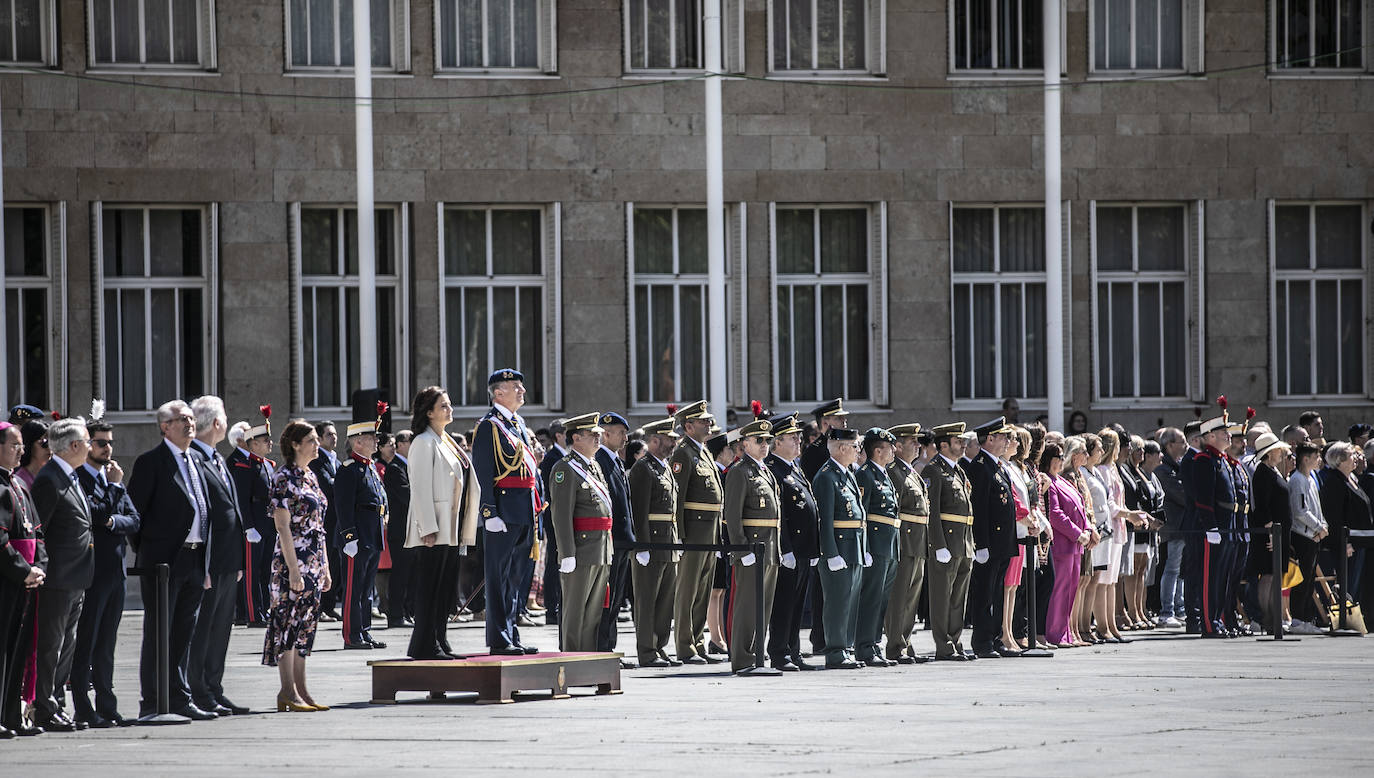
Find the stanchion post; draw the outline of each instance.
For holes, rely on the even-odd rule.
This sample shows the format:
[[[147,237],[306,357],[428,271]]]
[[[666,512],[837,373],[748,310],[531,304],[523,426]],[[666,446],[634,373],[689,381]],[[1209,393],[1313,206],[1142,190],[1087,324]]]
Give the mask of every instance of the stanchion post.
[[[1274,640],[1284,640],[1282,596],[1282,588],[1284,576],[1286,569],[1283,558],[1282,549],[1282,525],[1278,522],[1272,522],[1270,526],[1270,536],[1272,567],[1274,581],[1272,603],[1272,632]]]
[[[1020,540],[1025,549],[1025,574],[1022,585],[1026,587],[1027,649],[1021,652],[1020,656],[1030,658],[1046,658],[1053,657],[1054,653],[1046,649],[1039,648],[1036,638],[1037,630],[1037,617],[1036,580],[1038,544],[1036,536],[1029,536]]]
[[[155,626],[157,687],[156,713],[138,719],[139,725],[189,724],[191,719],[170,712],[170,565],[159,562],[154,569],[154,607],[150,610],[145,602],[145,620],[151,610],[156,620]]]

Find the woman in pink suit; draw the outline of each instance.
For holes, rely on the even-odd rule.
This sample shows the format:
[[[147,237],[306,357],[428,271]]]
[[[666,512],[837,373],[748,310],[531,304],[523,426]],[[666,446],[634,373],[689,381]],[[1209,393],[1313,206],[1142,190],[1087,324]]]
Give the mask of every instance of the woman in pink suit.
[[[1065,466],[1062,449],[1056,444],[1046,444],[1040,460],[1040,470],[1050,478],[1050,484],[1046,497],[1046,514],[1054,535],[1050,548],[1055,572],[1064,571],[1070,574],[1056,575],[1050,599],[1046,621],[1046,639],[1059,647],[1071,647],[1074,643],[1070,628],[1070,617],[1074,604],[1083,549],[1092,542],[1093,532],[1078,488],[1060,473]],[[1070,471],[1082,464],[1086,454],[1080,444],[1071,454]]]

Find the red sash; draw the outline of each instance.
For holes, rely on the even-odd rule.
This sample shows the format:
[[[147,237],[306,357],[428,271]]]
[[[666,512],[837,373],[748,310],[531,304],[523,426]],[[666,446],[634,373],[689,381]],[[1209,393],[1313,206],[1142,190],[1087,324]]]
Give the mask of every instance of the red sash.
[[[573,523],[574,531],[579,532],[604,531],[610,531],[612,527],[612,518],[608,516],[603,517],[573,517]]]

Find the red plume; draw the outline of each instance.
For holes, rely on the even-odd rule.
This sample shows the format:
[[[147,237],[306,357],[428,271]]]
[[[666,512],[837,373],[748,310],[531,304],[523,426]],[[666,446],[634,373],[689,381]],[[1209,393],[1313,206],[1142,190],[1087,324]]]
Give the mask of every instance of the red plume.
[[[55,422],[56,421],[63,419],[60,413],[56,411],[52,411],[51,416]]]
[[[1223,411],[1228,410],[1228,403],[1227,399],[1225,395],[1220,395],[1216,398],[1216,402]]]
[[[678,411],[678,406],[673,403],[668,403],[666,406],[667,414],[670,416],[675,416]]]
[[[1247,407],[1246,416],[1247,422],[1252,419],[1256,416],[1256,410],[1252,407]]]
[[[272,412],[272,408],[270,404],[265,404],[260,406],[259,410],[265,419],[270,419]]]
[[[376,405],[377,414],[379,418],[383,416],[388,412],[389,408],[389,404],[384,401],[378,401]]]
[[[763,415],[763,406],[761,402],[753,399],[750,406],[753,417],[756,419]]]

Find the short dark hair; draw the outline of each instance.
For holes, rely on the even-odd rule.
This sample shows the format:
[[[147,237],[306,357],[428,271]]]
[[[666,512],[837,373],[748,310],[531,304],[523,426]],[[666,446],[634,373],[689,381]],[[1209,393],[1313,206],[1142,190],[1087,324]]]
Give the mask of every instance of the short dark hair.
[[[1299,424],[1303,426],[1307,426],[1311,424],[1315,421],[1321,418],[1321,414],[1314,410],[1309,410],[1301,413],[1299,417]]]
[[[1050,462],[1056,458],[1063,459],[1063,451],[1059,444],[1051,442],[1045,445],[1040,455],[1037,465],[1037,469],[1043,472],[1047,473]]]
[[[1318,447],[1308,442],[1302,442],[1297,445],[1294,451],[1296,460],[1300,463],[1304,457],[1311,456],[1319,456],[1322,452]]]
[[[412,441],[415,436],[414,432],[408,429],[403,429],[396,432],[394,436],[395,441],[397,444],[408,443]]]
[[[393,436],[389,433],[385,432],[377,432],[377,444],[379,448],[391,444],[394,440]]]
[[[312,432],[320,425],[313,425],[302,419],[290,419],[282,432],[279,441],[279,446],[286,463],[294,465],[296,453],[296,447]],[[322,433],[316,432],[317,435]]]
[[[88,432],[92,434],[100,432],[113,432],[114,428],[112,424],[103,420],[99,421],[89,422],[87,425]]]
[[[47,435],[49,424],[41,419],[33,419],[24,423],[20,428],[21,436],[24,447],[20,462],[21,467],[27,466],[32,461],[35,444]]]
[[[323,436],[328,428],[335,426],[334,422],[327,420],[322,420],[314,424],[313,427],[317,435]]]

